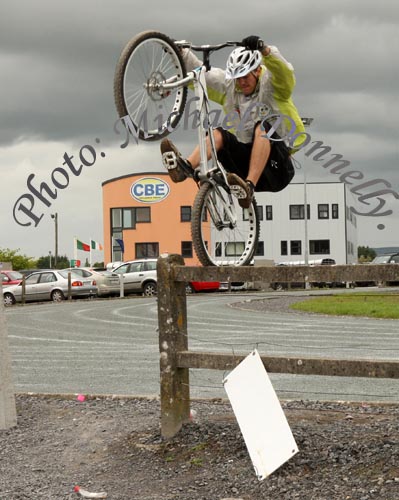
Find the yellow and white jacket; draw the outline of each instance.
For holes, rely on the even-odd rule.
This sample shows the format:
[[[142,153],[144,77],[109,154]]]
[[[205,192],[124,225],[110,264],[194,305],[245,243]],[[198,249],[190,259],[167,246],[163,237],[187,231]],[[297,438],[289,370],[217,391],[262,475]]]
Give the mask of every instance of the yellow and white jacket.
[[[277,130],[280,137],[284,137],[288,144],[289,137],[305,131],[305,129],[297,109],[292,100],[292,93],[295,86],[295,78],[293,66],[284,58],[275,46],[269,46],[270,52],[267,56],[263,56],[260,75],[256,89],[252,95],[246,97],[240,90],[234,80],[226,79],[224,70],[220,68],[212,68],[206,74],[206,79],[209,99],[223,106],[226,115],[234,111],[238,113],[237,127],[228,129],[234,133],[241,142],[247,143],[251,141],[255,124],[270,115],[288,115],[292,121],[282,120]],[[191,50],[184,49],[183,56],[188,72],[203,64]],[[304,141],[305,135],[300,135],[295,142],[296,149]]]

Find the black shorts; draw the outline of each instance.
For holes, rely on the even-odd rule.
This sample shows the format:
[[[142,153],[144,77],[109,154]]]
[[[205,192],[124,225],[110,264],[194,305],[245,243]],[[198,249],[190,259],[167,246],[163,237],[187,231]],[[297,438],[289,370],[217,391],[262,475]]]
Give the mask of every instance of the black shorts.
[[[294,169],[290,155],[289,148],[285,145],[284,141],[275,141],[271,140],[271,152],[268,160],[256,186],[255,191],[265,191],[276,192],[280,191],[286,187],[292,179],[294,175]],[[226,170],[240,176],[241,178],[246,179],[248,175],[251,154],[253,142],[247,143],[240,142],[235,135],[220,127],[216,129],[222,133],[223,139],[223,147],[218,153],[218,158]],[[264,127],[266,131],[270,128],[269,124],[264,122]],[[272,137],[277,138],[279,137],[276,133]]]

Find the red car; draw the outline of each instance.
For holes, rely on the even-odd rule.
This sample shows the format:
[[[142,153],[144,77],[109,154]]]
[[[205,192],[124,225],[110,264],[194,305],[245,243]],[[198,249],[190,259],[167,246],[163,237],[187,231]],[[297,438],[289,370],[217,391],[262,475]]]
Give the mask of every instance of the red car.
[[[198,282],[192,281],[186,284],[186,293],[193,293],[207,291],[218,291],[220,287],[220,282]]]
[[[2,282],[2,284],[3,288],[4,288],[11,285],[17,285],[22,281],[23,277],[23,275],[17,271],[3,270],[1,271],[0,271]]]

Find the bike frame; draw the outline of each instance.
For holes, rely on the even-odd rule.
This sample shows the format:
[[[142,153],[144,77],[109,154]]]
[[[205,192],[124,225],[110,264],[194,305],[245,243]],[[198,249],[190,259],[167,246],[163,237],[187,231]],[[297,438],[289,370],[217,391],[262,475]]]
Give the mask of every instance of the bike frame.
[[[196,109],[199,114],[198,137],[198,141],[200,153],[200,168],[199,179],[200,183],[209,182],[215,186],[220,185],[228,186],[226,171],[223,166],[218,160],[213,132],[213,128],[209,124],[209,101],[205,76],[207,69],[205,63],[203,65],[189,72],[187,76],[181,80],[169,81],[160,84],[163,90],[171,90],[192,83],[194,88],[194,93],[196,98]],[[222,199],[223,213],[220,215],[216,202],[208,206],[208,209],[215,226],[235,226],[237,222],[237,216],[234,209],[232,209],[233,201],[231,193],[227,190],[229,203],[225,203],[223,197],[219,197],[219,204]],[[208,161],[207,148],[207,136],[209,137],[211,146],[211,157]],[[217,173],[221,174],[223,181],[216,182],[214,174]],[[204,126],[206,122],[209,126]]]

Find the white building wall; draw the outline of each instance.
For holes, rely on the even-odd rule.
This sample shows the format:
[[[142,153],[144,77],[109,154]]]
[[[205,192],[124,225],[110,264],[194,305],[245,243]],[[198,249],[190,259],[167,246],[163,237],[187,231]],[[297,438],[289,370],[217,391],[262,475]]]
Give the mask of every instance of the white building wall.
[[[310,207],[310,217],[307,223],[308,243],[312,240],[330,240],[330,253],[311,253],[311,244],[308,245],[309,252],[308,256],[309,262],[324,258],[333,258],[338,265],[357,262],[356,219],[347,206],[352,204],[351,200],[347,200],[348,194],[345,183],[306,183],[307,203]],[[280,193],[256,193],[257,204],[262,207],[262,215],[260,236],[259,240],[264,242],[264,256],[255,256],[255,260],[270,259],[276,262],[292,262],[305,261],[305,219],[290,219],[290,205],[304,205],[304,184],[292,183]],[[328,219],[318,219],[318,204],[328,204]],[[291,252],[291,241],[301,241],[301,253],[297,255]],[[272,205],[273,220],[266,220],[266,205]],[[338,204],[338,219],[332,218],[332,204]],[[287,255],[281,255],[281,241],[287,241]],[[351,220],[347,220],[346,214],[351,215]]]

